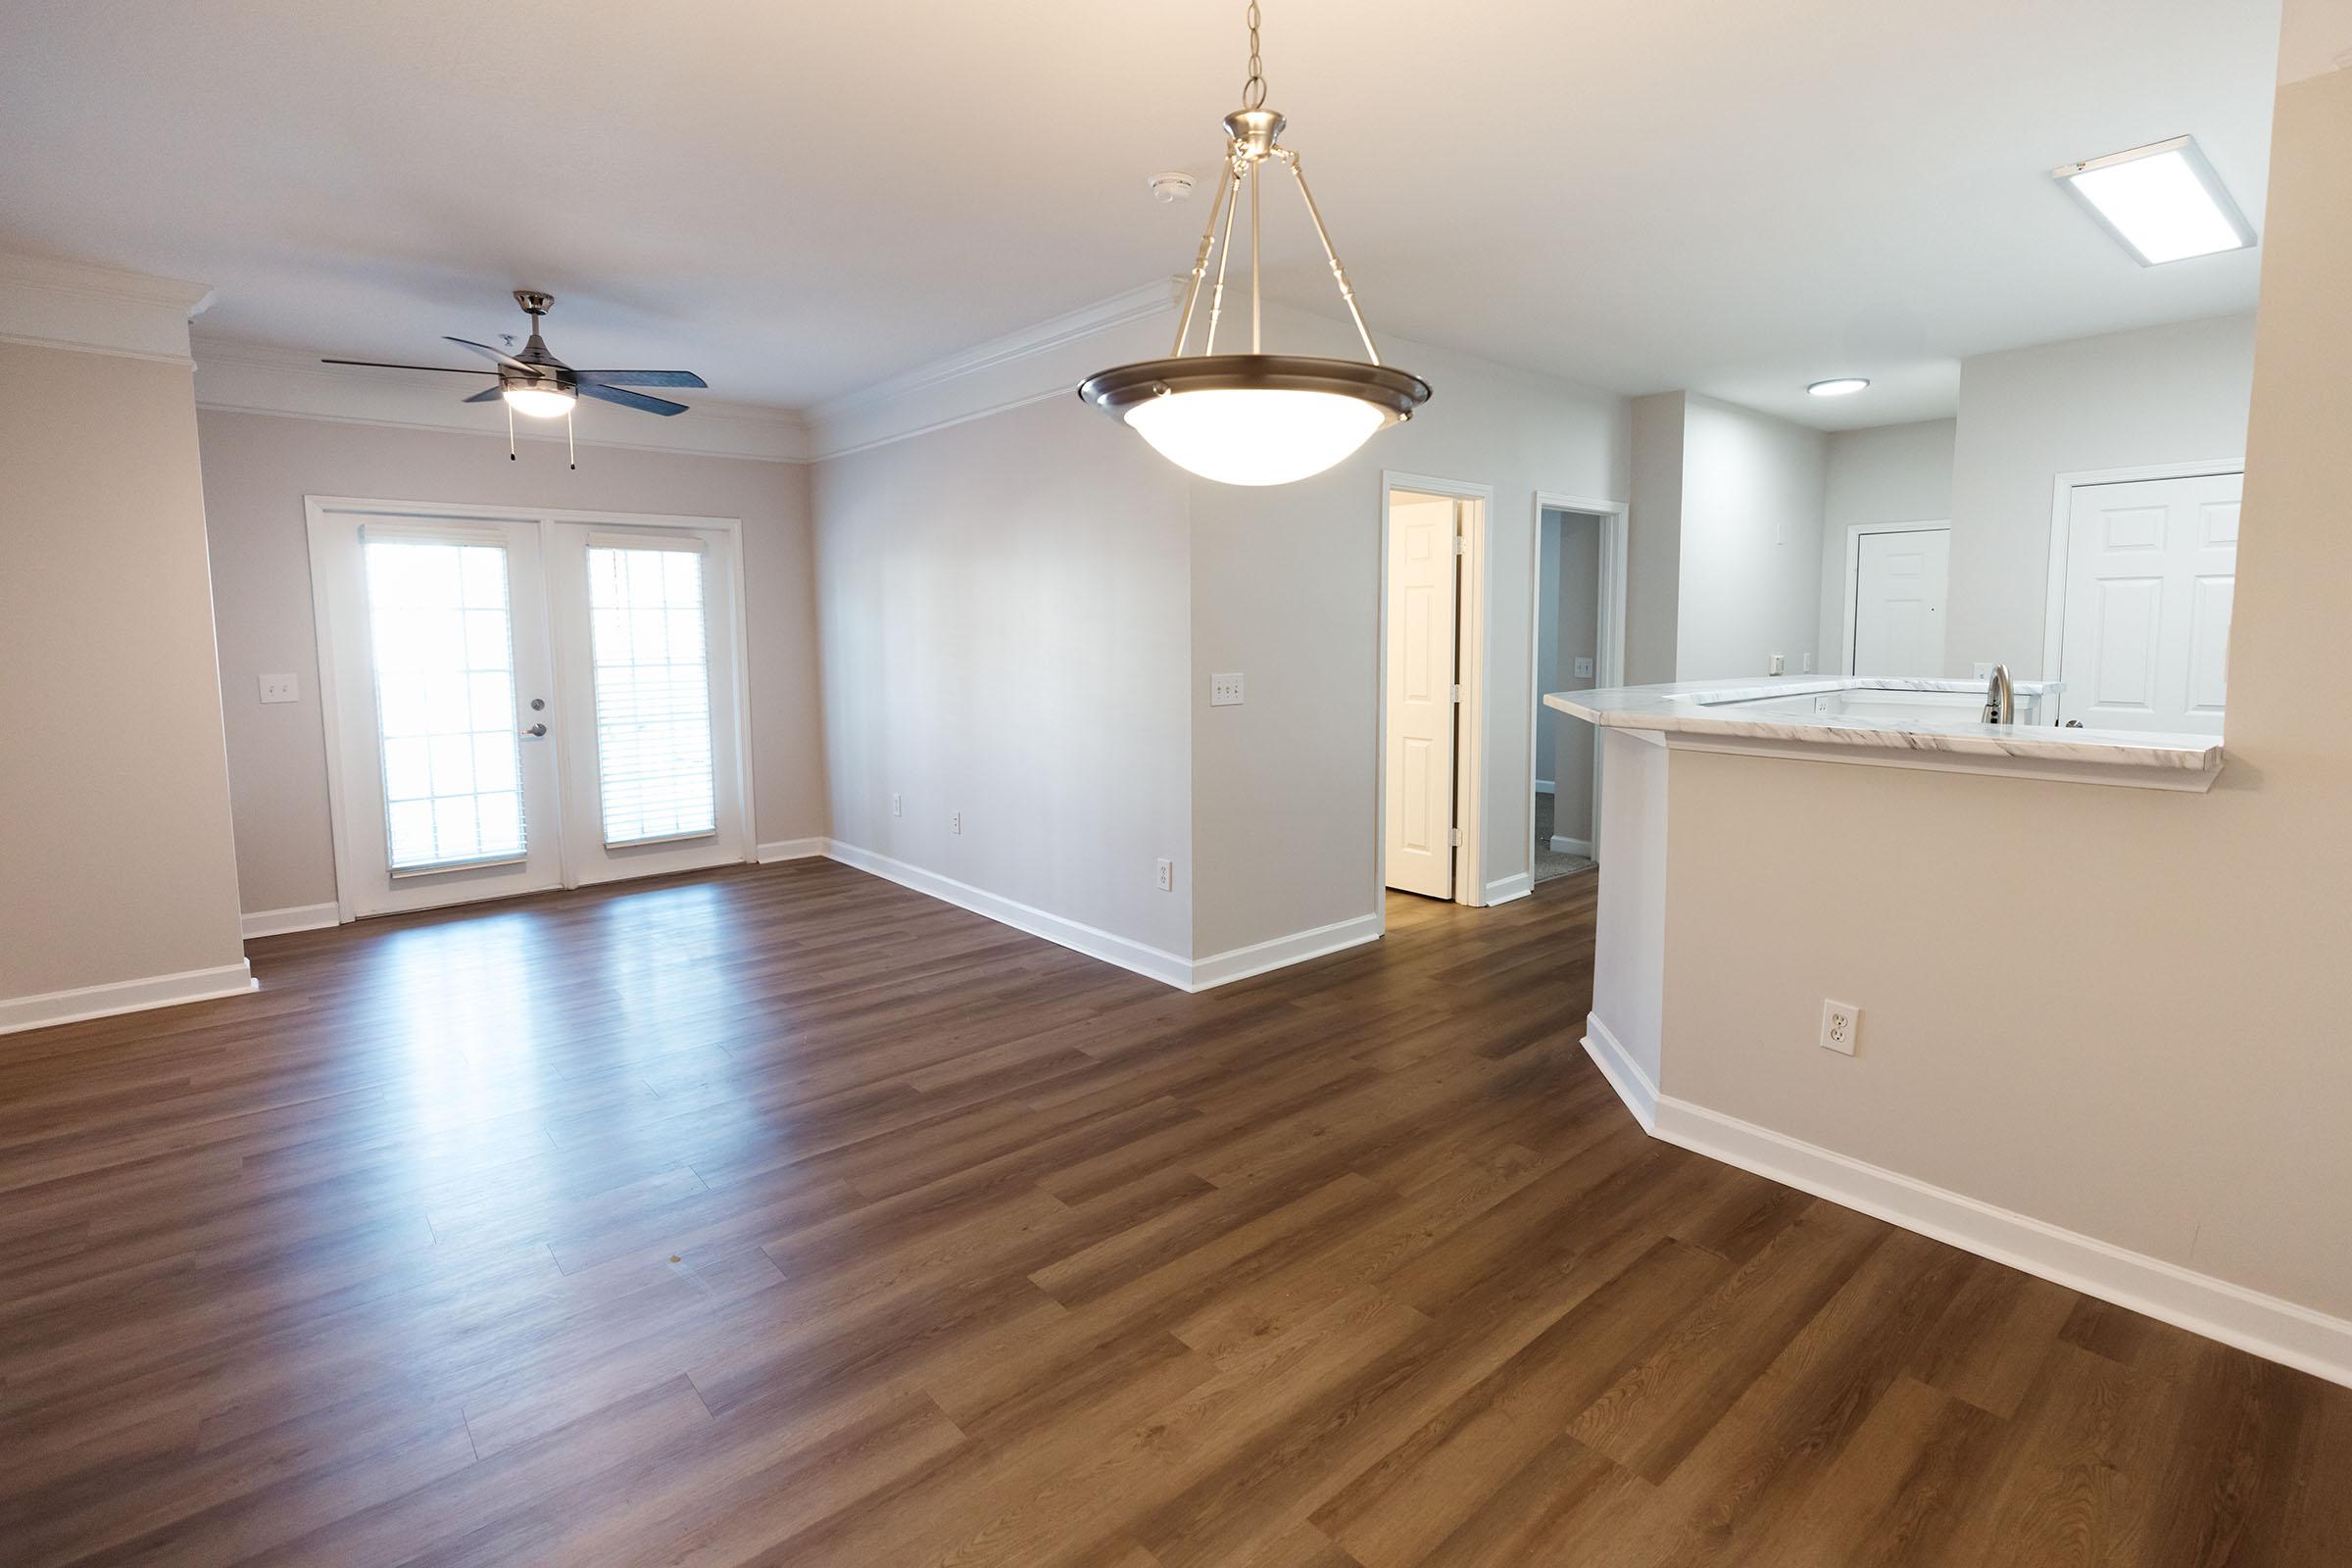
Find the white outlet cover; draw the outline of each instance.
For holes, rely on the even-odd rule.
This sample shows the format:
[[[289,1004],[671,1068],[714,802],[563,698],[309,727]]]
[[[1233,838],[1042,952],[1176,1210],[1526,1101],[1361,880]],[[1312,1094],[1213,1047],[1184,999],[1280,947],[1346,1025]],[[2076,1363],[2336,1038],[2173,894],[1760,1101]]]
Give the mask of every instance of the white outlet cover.
[[[961,813],[958,811],[951,814],[950,829],[952,834],[961,834]]]
[[[1820,1044],[1826,1049],[1852,1056],[1856,1054],[1861,1010],[1852,1004],[1831,1000],[1824,1003]]]
[[[1159,858],[1156,862],[1156,886],[1161,891],[1173,891],[1173,861],[1168,858]]]
[[[284,704],[299,702],[299,679],[295,673],[270,673],[258,676],[259,700],[262,704]]]
[[[1245,700],[1245,676],[1238,672],[1211,673],[1210,706],[1241,706]]]
[[[900,793],[894,792],[891,796],[891,808],[893,816],[903,816],[903,799]]]
[[[1594,660],[1589,657],[1579,657],[1574,660],[1573,672],[1577,678],[1592,678],[1594,674]]]

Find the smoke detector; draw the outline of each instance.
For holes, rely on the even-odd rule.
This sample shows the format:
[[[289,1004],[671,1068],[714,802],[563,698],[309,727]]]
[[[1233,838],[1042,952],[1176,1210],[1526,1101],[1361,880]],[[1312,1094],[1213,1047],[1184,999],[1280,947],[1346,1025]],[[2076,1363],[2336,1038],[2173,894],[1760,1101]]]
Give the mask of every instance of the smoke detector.
[[[1180,172],[1168,172],[1155,174],[1150,178],[1149,184],[1155,198],[1162,203],[1171,203],[1188,199],[1195,188],[1195,180],[1190,174]]]

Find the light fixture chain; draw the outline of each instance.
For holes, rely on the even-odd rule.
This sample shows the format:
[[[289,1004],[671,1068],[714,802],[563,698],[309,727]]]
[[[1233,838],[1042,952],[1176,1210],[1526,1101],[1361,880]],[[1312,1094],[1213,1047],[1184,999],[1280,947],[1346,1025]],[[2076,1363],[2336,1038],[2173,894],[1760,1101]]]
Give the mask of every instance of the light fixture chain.
[[[1250,38],[1248,74],[1242,96],[1242,108],[1252,111],[1263,108],[1267,91],[1262,73],[1259,36],[1260,15],[1256,0],[1251,0],[1247,9],[1247,23]]]

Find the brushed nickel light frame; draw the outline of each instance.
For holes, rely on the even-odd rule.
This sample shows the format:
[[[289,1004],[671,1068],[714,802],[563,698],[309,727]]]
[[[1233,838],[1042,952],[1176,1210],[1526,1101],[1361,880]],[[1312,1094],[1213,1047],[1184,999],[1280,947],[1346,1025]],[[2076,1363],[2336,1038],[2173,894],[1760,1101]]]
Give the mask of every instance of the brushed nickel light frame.
[[[1250,54],[1241,108],[1223,119],[1227,139],[1225,168],[1196,254],[1173,345],[1167,357],[1113,367],[1087,378],[1078,388],[1079,397],[1120,420],[1140,403],[1179,393],[1219,390],[1318,392],[1352,398],[1381,412],[1381,428],[1409,419],[1433,393],[1424,379],[1384,363],[1295,151],[1279,143],[1286,118],[1264,107],[1266,89],[1259,55],[1259,9],[1254,0],[1247,8]],[[1260,175],[1270,163],[1286,167],[1297,185],[1338,290],[1364,348],[1363,361],[1263,352],[1262,325]],[[1234,243],[1233,232],[1246,186],[1249,200],[1250,350],[1218,353],[1216,347]],[[1204,328],[1199,352],[1187,352],[1204,285],[1209,289]]]

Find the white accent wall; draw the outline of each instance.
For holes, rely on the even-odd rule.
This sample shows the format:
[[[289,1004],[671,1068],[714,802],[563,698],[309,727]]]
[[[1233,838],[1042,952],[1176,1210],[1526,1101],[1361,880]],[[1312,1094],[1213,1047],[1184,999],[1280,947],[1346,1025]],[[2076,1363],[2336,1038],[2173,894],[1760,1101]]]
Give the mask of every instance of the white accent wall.
[[[1956,421],[1948,418],[1833,432],[1827,439],[1820,586],[1821,602],[1817,669],[1841,672],[1845,634],[1846,552],[1851,528],[1859,524],[1950,520]]]
[[[2044,612],[2054,486],[2058,473],[2243,456],[2256,331],[2252,316],[2230,316],[1980,356],[1964,361],[1952,477],[1947,673],[1966,676],[1977,662],[2005,661],[2020,679],[2043,674]]]

